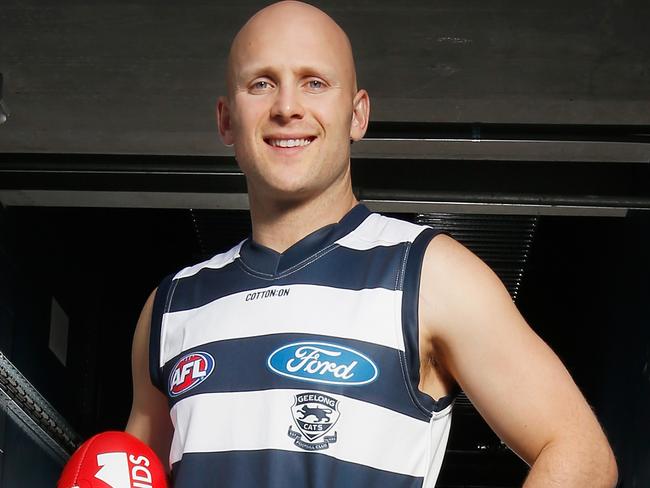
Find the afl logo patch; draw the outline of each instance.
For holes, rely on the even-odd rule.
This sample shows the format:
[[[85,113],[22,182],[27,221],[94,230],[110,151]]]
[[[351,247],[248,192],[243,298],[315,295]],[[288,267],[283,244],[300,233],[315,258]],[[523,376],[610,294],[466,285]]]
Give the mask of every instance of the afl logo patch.
[[[207,379],[209,375],[213,372],[215,363],[214,359],[210,354],[203,352],[195,352],[186,355],[181,358],[172,369],[169,379],[169,392],[172,397],[180,395],[192,389]]]
[[[378,368],[371,359],[355,350],[334,344],[317,342],[301,342],[290,344],[276,349],[269,357],[267,361],[268,367],[277,374],[299,380],[329,384],[363,385],[374,381],[378,375]]]

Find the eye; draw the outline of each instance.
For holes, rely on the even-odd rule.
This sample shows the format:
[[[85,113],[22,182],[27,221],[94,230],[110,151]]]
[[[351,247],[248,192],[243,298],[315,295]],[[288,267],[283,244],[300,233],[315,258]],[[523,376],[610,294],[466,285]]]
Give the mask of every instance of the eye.
[[[321,91],[326,87],[325,83],[321,80],[317,79],[312,79],[308,80],[306,85],[307,87],[310,91],[314,91],[316,92]]]
[[[262,92],[267,90],[271,88],[272,86],[270,82],[266,80],[259,80],[254,82],[251,86],[251,91],[254,92]]]

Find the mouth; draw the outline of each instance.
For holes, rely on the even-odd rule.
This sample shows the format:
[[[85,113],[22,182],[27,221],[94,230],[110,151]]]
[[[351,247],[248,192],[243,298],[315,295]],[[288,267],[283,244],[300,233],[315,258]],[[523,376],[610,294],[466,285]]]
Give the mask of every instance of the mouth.
[[[309,136],[305,137],[294,138],[278,137],[267,137],[263,140],[269,145],[275,148],[301,148],[309,146],[316,138],[315,136]]]

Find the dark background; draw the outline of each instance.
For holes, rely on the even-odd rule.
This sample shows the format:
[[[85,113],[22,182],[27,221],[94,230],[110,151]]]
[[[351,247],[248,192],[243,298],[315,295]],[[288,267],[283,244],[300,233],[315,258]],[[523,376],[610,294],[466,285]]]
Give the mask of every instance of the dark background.
[[[0,348],[84,437],[107,429],[123,429],[129,412],[131,395],[129,352],[131,338],[139,311],[150,291],[165,274],[203,258],[190,211],[13,207],[2,212],[2,341]],[[618,457],[623,486],[643,486],[648,479],[647,448],[647,410],[650,399],[648,364],[650,357],[649,317],[650,269],[650,214],[638,212],[624,218],[540,217],[517,304],[528,321],[564,361],[603,424]],[[473,409],[461,406],[456,410],[448,452],[439,486],[518,486],[527,468],[497,440]],[[67,369],[62,366],[47,349],[50,297],[54,295],[70,317],[70,339]],[[35,475],[32,461],[26,466],[11,436],[21,438],[10,425],[4,437],[3,473],[6,485],[13,476]],[[216,233],[221,227],[238,228],[244,235],[248,220],[243,212],[213,212],[211,219]],[[221,246],[206,253],[222,251],[235,242],[226,230]]]

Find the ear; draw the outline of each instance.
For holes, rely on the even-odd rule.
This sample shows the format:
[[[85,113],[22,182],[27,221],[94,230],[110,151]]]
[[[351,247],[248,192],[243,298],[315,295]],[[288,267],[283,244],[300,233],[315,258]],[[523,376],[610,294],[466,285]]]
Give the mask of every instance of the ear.
[[[350,137],[352,141],[357,141],[363,138],[367,129],[369,120],[370,106],[369,96],[366,90],[362,89],[356,93],[353,102],[352,122],[350,132]]]
[[[216,109],[217,113],[217,122],[220,135],[223,142],[226,146],[232,146],[234,141],[233,140],[231,125],[230,111],[227,98],[221,95],[218,100]]]

